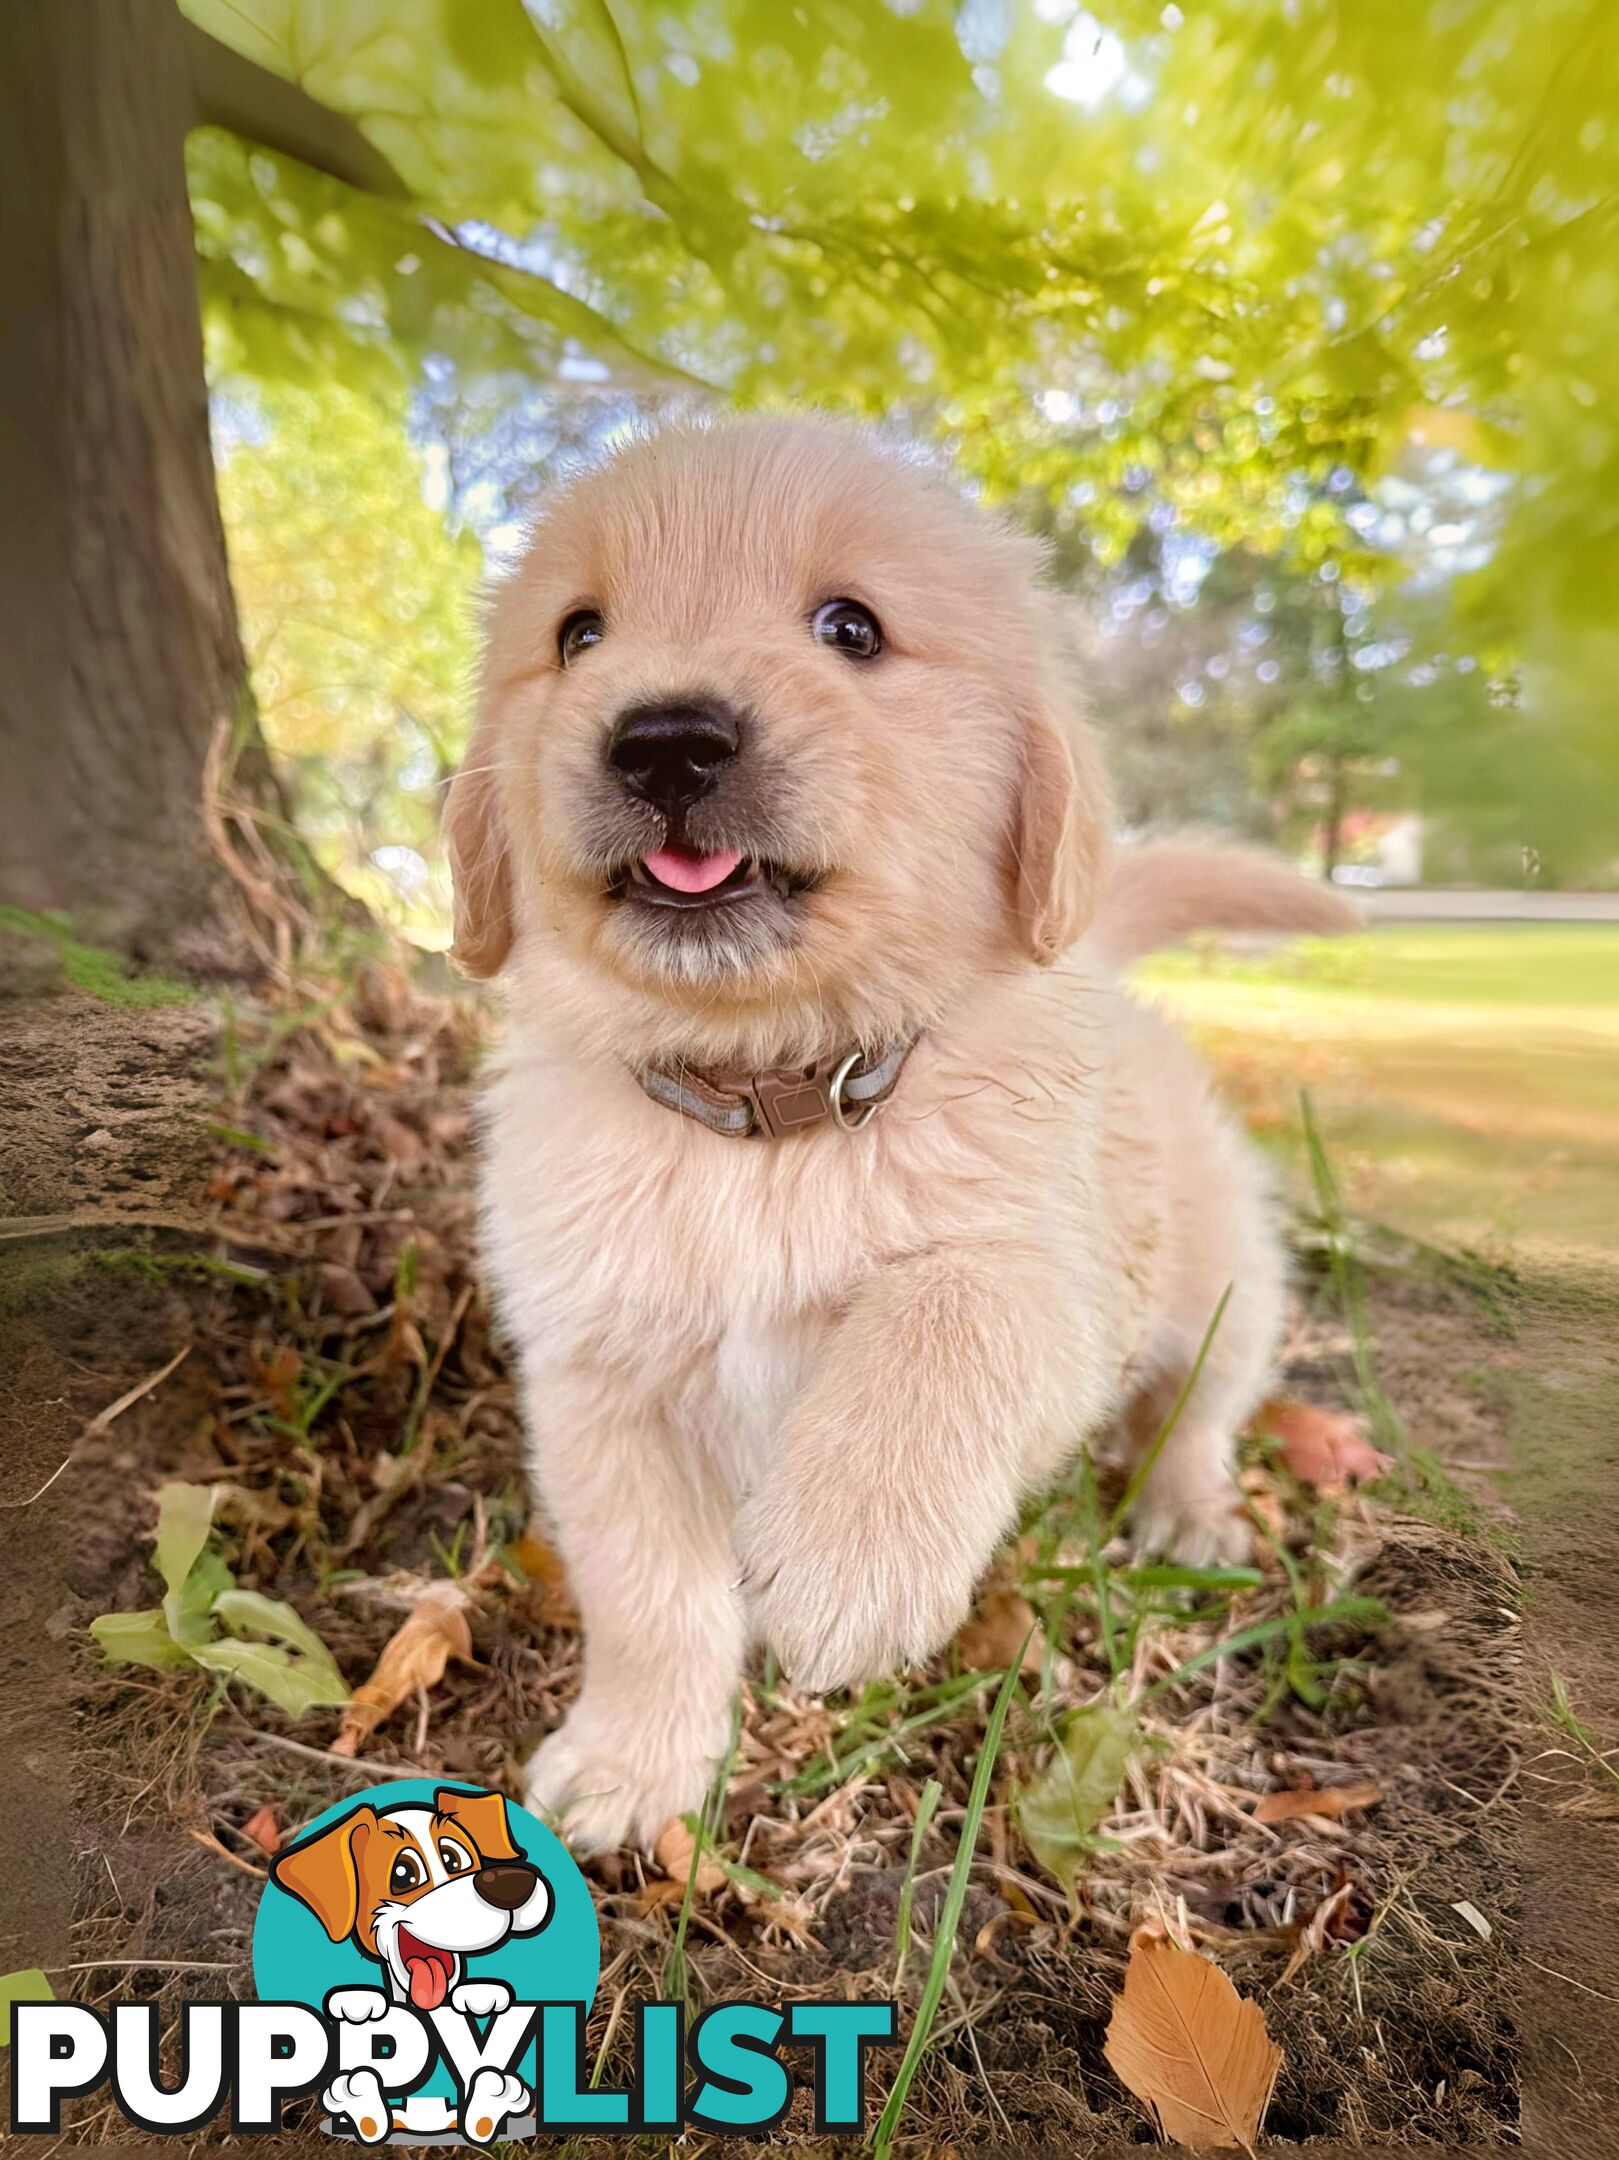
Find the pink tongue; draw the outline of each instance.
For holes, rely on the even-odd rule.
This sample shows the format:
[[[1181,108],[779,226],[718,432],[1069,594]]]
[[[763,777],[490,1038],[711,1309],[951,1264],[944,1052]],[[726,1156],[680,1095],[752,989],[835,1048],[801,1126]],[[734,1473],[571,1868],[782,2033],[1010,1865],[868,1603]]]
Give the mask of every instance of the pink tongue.
[[[699,854],[672,847],[665,847],[643,857],[645,869],[660,883],[674,890],[689,893],[700,893],[713,889],[734,871],[742,859],[740,851],[724,850],[708,854]]]
[[[442,1963],[433,1958],[418,1957],[407,1960],[410,1999],[413,2006],[420,2011],[430,2011],[440,2006],[447,1994],[448,1976]]]

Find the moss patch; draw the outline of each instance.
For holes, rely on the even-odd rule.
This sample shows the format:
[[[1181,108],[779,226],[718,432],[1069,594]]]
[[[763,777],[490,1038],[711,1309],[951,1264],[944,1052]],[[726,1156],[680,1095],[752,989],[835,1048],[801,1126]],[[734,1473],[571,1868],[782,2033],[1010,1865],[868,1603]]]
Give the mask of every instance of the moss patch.
[[[65,983],[109,1006],[143,1009],[191,1003],[197,993],[187,984],[158,974],[137,974],[119,954],[79,941],[64,918],[53,914],[36,914],[8,905],[0,905],[0,935],[46,943],[54,949]]]

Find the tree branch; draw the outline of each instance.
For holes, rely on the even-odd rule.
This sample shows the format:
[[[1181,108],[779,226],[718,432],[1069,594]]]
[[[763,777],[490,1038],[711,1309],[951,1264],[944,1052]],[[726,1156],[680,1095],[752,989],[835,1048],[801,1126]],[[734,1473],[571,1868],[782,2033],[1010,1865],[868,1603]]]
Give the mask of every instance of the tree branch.
[[[187,20],[183,28],[192,71],[198,119],[288,155],[356,189],[393,200],[408,201],[412,193],[390,160],[370,141],[355,122],[311,97],[304,89],[249,60]]]

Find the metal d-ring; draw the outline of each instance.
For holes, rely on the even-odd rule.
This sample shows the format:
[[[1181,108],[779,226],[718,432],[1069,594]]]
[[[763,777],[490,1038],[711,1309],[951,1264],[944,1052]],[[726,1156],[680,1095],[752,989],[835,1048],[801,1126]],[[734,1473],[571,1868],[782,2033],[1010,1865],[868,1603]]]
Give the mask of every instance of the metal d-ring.
[[[860,1052],[856,1050],[850,1053],[841,1061],[831,1077],[828,1087],[828,1098],[831,1115],[836,1125],[845,1132],[858,1132],[869,1122],[881,1105],[875,1102],[865,1106],[855,1118],[851,1118],[845,1110],[843,1100],[843,1088],[852,1071],[860,1062]]]

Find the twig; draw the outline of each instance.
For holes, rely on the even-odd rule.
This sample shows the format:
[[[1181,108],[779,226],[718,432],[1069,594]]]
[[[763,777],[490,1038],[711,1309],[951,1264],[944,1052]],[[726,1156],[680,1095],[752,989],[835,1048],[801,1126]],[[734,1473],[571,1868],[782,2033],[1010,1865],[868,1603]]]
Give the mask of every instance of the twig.
[[[90,1420],[74,1447],[39,1488],[28,1499],[1,1503],[6,1509],[20,1509],[33,1505],[63,1473],[73,1460],[79,1448],[92,1439],[100,1437],[120,1415],[169,1377],[189,1353],[192,1345],[188,1342],[169,1362],[133,1387]]]

